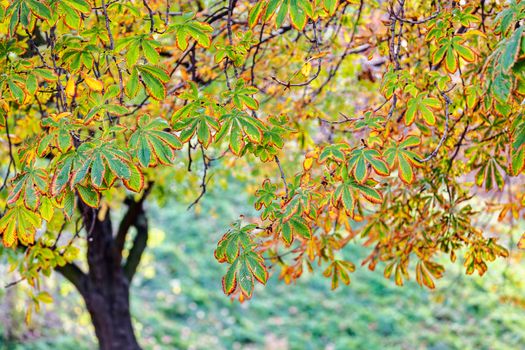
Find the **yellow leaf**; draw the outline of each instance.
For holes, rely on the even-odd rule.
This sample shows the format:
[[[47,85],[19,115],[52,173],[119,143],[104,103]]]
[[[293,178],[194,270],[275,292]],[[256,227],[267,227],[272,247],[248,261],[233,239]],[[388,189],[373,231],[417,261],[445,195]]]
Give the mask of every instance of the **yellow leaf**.
[[[315,59],[321,58],[326,56],[329,52],[328,51],[324,51],[322,52],[321,52],[317,54],[312,56],[311,58],[312,60]]]
[[[1,101],[0,99],[0,106],[5,112],[9,112],[9,105],[6,101],[2,99]]]
[[[306,158],[303,163],[304,170],[307,171],[312,167],[313,159],[314,158]]]
[[[70,76],[70,77],[66,84],[65,91],[67,97],[72,98],[75,94],[76,88],[75,90],[76,85],[75,87],[74,77],[72,76]]]
[[[525,249],[525,233],[523,233],[519,241],[517,246],[518,246],[519,249]]]
[[[53,298],[52,297],[49,293],[45,292],[40,292],[36,297],[38,301],[48,304],[53,302]]]
[[[65,117],[67,117],[71,115],[71,112],[62,112],[56,115],[52,114],[51,117],[56,121],[57,121]]]
[[[25,321],[26,325],[29,325],[31,323],[32,317],[31,318],[32,314],[32,310],[33,309],[29,308],[26,310],[25,317]]]
[[[473,29],[474,30],[470,30],[463,34],[463,37],[478,36],[480,36],[486,38],[487,36],[483,32],[479,30]]]
[[[103,83],[100,81],[96,79],[86,76],[84,77],[86,83],[91,90],[96,91],[102,91],[103,87]]]
[[[310,74],[312,67],[310,63],[305,63],[301,69],[301,73],[306,77],[308,77]]]

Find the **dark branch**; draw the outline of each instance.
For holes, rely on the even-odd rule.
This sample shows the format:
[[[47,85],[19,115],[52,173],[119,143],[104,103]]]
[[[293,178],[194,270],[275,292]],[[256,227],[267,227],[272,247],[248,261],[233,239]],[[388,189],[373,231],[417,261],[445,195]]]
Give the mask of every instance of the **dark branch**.
[[[135,227],[137,232],[133,242],[133,245],[129,253],[128,257],[124,266],[124,272],[130,283],[140,263],[140,261],[144,251],[147,246],[148,234],[148,223],[147,218],[143,209],[141,205],[138,215],[135,219],[134,227]]]
[[[126,198],[126,204],[128,204],[128,210],[120,222],[118,230],[115,239],[115,249],[118,257],[121,259],[122,251],[124,247],[129,230],[132,226],[136,226],[138,218],[143,211],[143,204],[145,200],[151,191],[153,186],[153,182],[149,182],[142,196],[138,201],[134,201],[130,198]]]
[[[86,275],[75,263],[69,263],[63,266],[58,266],[54,269],[58,272],[74,285],[79,292],[83,294],[85,290],[87,281]]]

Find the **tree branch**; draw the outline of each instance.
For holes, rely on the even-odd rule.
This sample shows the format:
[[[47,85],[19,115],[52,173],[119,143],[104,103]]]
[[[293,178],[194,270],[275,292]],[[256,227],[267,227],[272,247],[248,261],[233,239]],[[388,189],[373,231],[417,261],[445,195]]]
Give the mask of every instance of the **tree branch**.
[[[86,288],[87,278],[86,280],[87,275],[74,263],[69,263],[63,266],[58,266],[54,269],[58,272],[74,285],[79,292],[83,294]]]
[[[123,258],[122,257],[122,251],[124,247],[129,230],[132,226],[136,226],[139,216],[143,210],[143,204],[145,200],[150,193],[153,186],[153,182],[151,180],[147,185],[142,196],[138,201],[134,201],[128,197],[126,200],[126,204],[128,204],[128,210],[120,222],[118,230],[115,239],[115,250],[119,259]]]
[[[147,246],[148,234],[148,221],[142,206],[141,206],[137,217],[136,217],[134,225],[137,231],[133,244],[128,257],[124,266],[124,272],[130,283],[135,274],[139,264],[144,251]]]

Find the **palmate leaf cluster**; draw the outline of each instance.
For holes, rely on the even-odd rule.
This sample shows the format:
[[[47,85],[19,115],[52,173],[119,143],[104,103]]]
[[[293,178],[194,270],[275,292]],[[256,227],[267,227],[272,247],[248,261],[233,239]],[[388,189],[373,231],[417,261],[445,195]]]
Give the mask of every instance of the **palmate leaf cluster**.
[[[159,197],[172,191],[192,168],[197,151],[202,157],[202,179],[194,186],[204,196],[213,164],[220,162],[230,176],[249,176],[262,186],[252,191],[260,217],[237,221],[217,245],[216,260],[230,265],[223,279],[224,293],[244,299],[252,296],[255,281],[266,284],[269,265],[278,266],[280,277],[289,283],[318,263],[334,286],[349,282],[354,263],[340,258],[339,252],[359,235],[365,238],[371,254],[362,262],[371,269],[383,263],[385,276],[402,285],[414,268],[417,282],[431,288],[444,271],[434,258],[442,252],[454,260],[461,253],[467,273],[487,271],[487,262],[509,255],[504,246],[477,227],[472,201],[508,189],[509,199],[495,199],[489,210],[500,211],[499,220],[514,220],[524,212],[524,192],[516,186],[525,168],[525,121],[522,102],[525,91],[525,41],[523,33],[524,1],[497,3],[490,7],[470,1],[445,5],[434,1],[379,2],[323,0],[283,0],[235,1],[225,8],[202,8],[186,2],[123,1],[98,4],[84,0],[20,0],[3,2],[0,8],[0,56],[2,63],[0,109],[1,157],[5,175],[0,202],[5,209],[0,221],[3,246],[26,249],[26,258],[50,249],[54,262],[28,258],[17,267],[28,280],[76,258],[67,248],[79,246],[79,231],[89,230],[89,223],[80,225],[84,207],[104,211],[119,204],[123,197],[157,188]],[[65,248],[56,246],[63,229],[77,232]]]

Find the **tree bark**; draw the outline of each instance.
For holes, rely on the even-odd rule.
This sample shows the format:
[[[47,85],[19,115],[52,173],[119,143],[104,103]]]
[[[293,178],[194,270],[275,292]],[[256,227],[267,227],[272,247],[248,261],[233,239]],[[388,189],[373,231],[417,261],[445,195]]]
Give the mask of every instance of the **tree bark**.
[[[136,350],[140,349],[133,330],[129,305],[129,285],[121,270],[117,275],[113,275],[113,279],[107,279],[105,285],[94,285],[88,282],[88,287],[83,296],[92,321],[99,344],[100,350],[110,350],[125,349]]]
[[[133,329],[130,310],[129,295],[130,282],[135,272],[147,242],[148,223],[142,205],[145,196],[140,201],[129,203],[129,210],[122,224],[114,237],[109,210],[104,217],[99,217],[99,211],[79,203],[87,233],[87,260],[89,271],[85,273],[72,263],[57,269],[60,273],[75,285],[83,298],[91,318],[99,344],[101,350],[141,350],[136,338]],[[135,227],[137,231],[133,246],[125,263],[122,263],[122,251],[127,234],[131,226]],[[129,220],[131,211],[133,220]],[[123,226],[127,226],[124,233]]]

